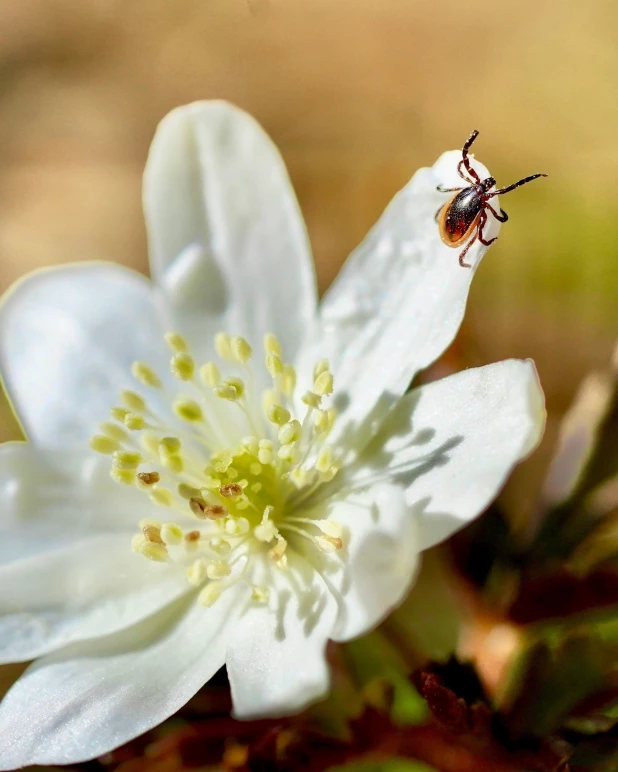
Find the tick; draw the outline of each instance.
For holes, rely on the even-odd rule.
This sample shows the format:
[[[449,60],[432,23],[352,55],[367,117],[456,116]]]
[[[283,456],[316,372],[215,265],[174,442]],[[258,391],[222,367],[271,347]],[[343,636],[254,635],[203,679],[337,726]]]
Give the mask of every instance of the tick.
[[[497,237],[486,240],[483,234],[483,229],[487,221],[487,209],[499,222],[506,222],[509,216],[501,209],[498,213],[488,201],[495,196],[504,194],[537,178],[548,176],[544,174],[534,174],[506,187],[489,192],[497,183],[492,176],[482,180],[470,164],[468,153],[479,132],[474,130],[464,145],[462,151],[462,160],[457,164],[458,175],[470,185],[465,187],[447,188],[438,185],[437,190],[441,192],[451,192],[455,194],[447,202],[438,209],[435,218],[439,225],[439,230],[442,240],[447,246],[455,248],[469,240],[459,256],[459,265],[470,268],[471,264],[463,261],[472,244],[477,240],[487,247],[496,241]],[[461,170],[465,166],[465,172]]]

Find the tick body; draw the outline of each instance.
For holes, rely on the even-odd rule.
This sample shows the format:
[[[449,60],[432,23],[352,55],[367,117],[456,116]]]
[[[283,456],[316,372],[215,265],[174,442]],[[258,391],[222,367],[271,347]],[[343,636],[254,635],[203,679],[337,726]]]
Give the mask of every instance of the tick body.
[[[506,222],[509,218],[504,210],[496,211],[489,202],[491,198],[508,192],[537,178],[548,176],[544,174],[535,174],[522,179],[504,188],[492,191],[497,182],[491,176],[482,181],[470,164],[468,153],[470,147],[478,135],[478,131],[474,130],[462,149],[462,158],[457,167],[459,176],[469,184],[465,187],[451,188],[436,187],[439,192],[450,192],[454,194],[446,203],[440,207],[436,215],[442,240],[448,247],[458,247],[467,242],[459,257],[459,262],[462,267],[472,267],[464,259],[470,247],[477,240],[485,246],[491,245],[498,237],[486,240],[483,233],[483,229],[487,221],[487,210],[500,222]]]

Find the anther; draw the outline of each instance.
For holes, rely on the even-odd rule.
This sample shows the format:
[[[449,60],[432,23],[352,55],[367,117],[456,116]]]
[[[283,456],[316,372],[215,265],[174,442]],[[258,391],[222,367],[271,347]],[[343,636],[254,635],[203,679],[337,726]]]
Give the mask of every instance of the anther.
[[[137,452],[118,450],[113,455],[112,462],[115,469],[131,469],[135,470],[143,460],[141,455]]]
[[[263,342],[266,355],[273,354],[279,357],[282,355],[282,351],[280,343],[278,339],[275,335],[271,333],[267,333],[264,337]]]
[[[252,349],[246,339],[239,336],[231,337],[230,345],[231,351],[236,361],[242,364],[246,364],[250,360],[252,353]]]
[[[278,439],[281,444],[284,445],[294,442],[301,436],[301,426],[298,420],[294,419],[283,425],[278,432]]]
[[[199,375],[204,385],[213,388],[219,385],[221,378],[219,369],[215,363],[210,361],[202,365],[199,371]]]
[[[206,519],[205,510],[206,505],[204,500],[196,497],[189,498],[189,506],[192,513],[197,517],[201,519]]]
[[[198,597],[198,604],[204,607],[212,607],[221,595],[222,591],[222,587],[218,582],[208,583],[200,593]]]
[[[292,464],[297,464],[301,458],[301,453],[296,443],[282,444],[278,451],[278,456],[279,458]]]
[[[230,575],[231,571],[229,564],[224,561],[213,561],[207,565],[207,577],[213,580],[225,578]]]
[[[230,362],[234,362],[234,356],[231,349],[231,340],[229,334],[220,331],[215,337],[215,349],[218,355],[223,359]]]
[[[148,488],[149,487],[159,482],[160,480],[160,474],[157,472],[142,472],[137,474],[137,481],[142,485]]]
[[[154,562],[166,562],[169,557],[166,546],[163,544],[144,542],[141,547],[140,551],[143,556]]]
[[[197,558],[187,570],[186,573],[187,580],[193,585],[198,586],[207,578],[207,561],[203,558]]]
[[[180,334],[176,332],[169,332],[164,335],[165,340],[172,350],[176,352],[187,352],[189,348],[188,344],[185,338]]]
[[[160,506],[168,507],[172,506],[174,499],[172,491],[164,487],[155,487],[150,494],[150,498],[152,502]]]
[[[138,361],[133,363],[131,370],[133,377],[138,381],[144,385],[153,388],[161,388],[161,381],[154,371],[144,363]]]
[[[268,587],[265,586],[253,585],[251,594],[252,600],[262,605],[266,605],[268,603],[270,595],[270,591]]]
[[[297,377],[295,369],[291,364],[284,364],[283,368],[281,388],[283,392],[287,397],[291,397],[296,387]]]
[[[199,422],[203,420],[203,414],[202,409],[198,403],[190,399],[178,399],[173,404],[173,409],[176,416],[182,420],[188,422]]]
[[[131,431],[140,431],[145,428],[146,424],[145,420],[143,416],[137,413],[132,412],[128,412],[124,418],[124,425]]]
[[[104,435],[96,435],[91,437],[89,443],[91,448],[95,451],[102,454],[109,455],[118,450],[120,446],[117,440]]]
[[[164,543],[161,537],[161,530],[158,526],[152,525],[147,525],[143,527],[143,534],[146,540],[147,541],[154,544],[162,544]]]
[[[275,562],[280,561],[284,556],[285,552],[287,548],[287,542],[282,536],[277,536],[277,543],[274,547],[269,550],[268,555],[269,559]]]
[[[257,437],[252,436],[248,436],[243,438],[241,442],[242,446],[248,453],[252,455],[256,455],[258,451],[259,446]]]
[[[237,517],[235,518],[229,518],[225,524],[225,529],[228,534],[232,536],[238,536],[247,534],[250,529],[250,523],[245,517]]]
[[[343,545],[342,539],[326,535],[316,536],[315,541],[320,550],[327,553],[336,551],[342,549]]]
[[[314,383],[313,390],[319,397],[332,394],[334,386],[334,382],[332,374],[328,370],[324,370],[315,378]]]
[[[329,363],[327,359],[320,359],[316,364],[314,368],[313,374],[314,380],[318,378],[321,374],[329,370]]]
[[[113,406],[110,411],[112,418],[122,423],[123,423],[126,416],[131,412],[127,408],[118,406]]]
[[[268,408],[267,417],[269,421],[277,425],[281,426],[290,421],[291,416],[290,411],[278,404],[273,404]]]
[[[274,353],[270,353],[266,355],[265,364],[266,368],[273,379],[275,378],[283,372],[283,365],[282,361],[278,355]]]
[[[321,401],[321,397],[317,394],[311,391],[307,391],[301,398],[303,402],[307,405],[312,408],[319,408]]]
[[[194,530],[186,533],[184,536],[185,547],[190,550],[194,550],[197,549],[201,535],[200,531]]]
[[[219,493],[222,497],[230,499],[234,499],[240,497],[243,493],[243,489],[239,484],[235,483],[229,483],[224,485],[220,486]]]
[[[138,394],[129,390],[121,390],[120,395],[121,399],[124,403],[131,411],[139,413],[145,412],[147,408],[145,400]]]
[[[174,355],[170,361],[170,368],[173,375],[179,380],[188,381],[192,380],[195,370],[195,364],[193,359],[187,352],[179,352]]]
[[[99,427],[102,433],[120,442],[125,442],[130,438],[126,431],[117,425],[111,422],[104,422],[99,425]]]
[[[199,489],[184,483],[178,484],[177,491],[181,498],[188,500],[195,498],[199,499],[201,496],[201,492]]]
[[[184,533],[181,527],[174,523],[166,523],[161,526],[160,534],[163,542],[167,545],[173,546],[181,544],[184,537]]]

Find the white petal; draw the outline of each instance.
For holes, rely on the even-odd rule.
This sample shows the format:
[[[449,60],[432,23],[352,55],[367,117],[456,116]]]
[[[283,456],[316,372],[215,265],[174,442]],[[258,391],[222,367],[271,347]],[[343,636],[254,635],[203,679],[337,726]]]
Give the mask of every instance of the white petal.
[[[308,322],[315,314],[316,290],[309,244],[300,211],[282,159],[263,129],[245,112],[223,101],[199,102],[174,110],[161,122],[152,144],[144,180],[144,201],[150,247],[152,276],[162,291],[174,325],[190,337],[199,354],[207,355],[211,336],[220,329],[245,336],[255,345],[260,345],[263,334],[271,331],[280,336],[286,356],[293,357]]]
[[[331,518],[342,526],[344,547],[340,552],[322,556],[319,564],[314,562],[340,604],[336,626],[330,638],[339,641],[345,641],[371,630],[406,596],[419,566],[419,541],[418,524],[406,501],[404,488],[383,484],[379,484],[359,492],[355,492],[341,500],[327,501],[311,513],[315,517]]]
[[[285,715],[297,712],[324,695],[329,687],[329,670],[325,658],[325,646],[332,630],[336,614],[336,602],[319,575],[299,556],[291,555],[288,571],[280,571],[275,568],[265,569],[270,578],[271,594],[269,607],[254,605],[247,608],[240,619],[229,643],[226,662],[232,693],[235,715],[242,719]],[[259,583],[262,578],[258,575],[253,578]]]
[[[0,704],[0,770],[7,770],[31,764],[71,764],[95,758],[145,732],[177,711],[223,665],[226,642],[225,630],[234,596],[226,592],[211,609],[199,608],[191,598],[189,605],[183,601],[131,628],[103,639],[73,645],[35,662],[15,684]]]
[[[317,358],[325,357],[330,360],[340,415],[333,431],[333,441],[345,433],[348,447],[361,448],[399,397],[404,394],[415,374],[439,357],[452,341],[462,321],[471,281],[485,249],[478,242],[471,247],[467,258],[474,268],[462,268],[458,263],[459,250],[447,247],[441,240],[434,216],[438,207],[446,202],[451,194],[438,193],[435,186],[442,184],[448,187],[463,185],[455,170],[462,152],[452,151],[442,155],[433,167],[420,169],[404,189],[398,193],[363,243],[354,251],[322,301],[318,328],[313,343],[303,349],[301,371],[307,374]],[[488,239],[498,235],[499,225],[490,215],[485,234]],[[475,161],[474,166],[482,178],[489,176],[485,166]]]
[[[508,360],[491,365],[468,370],[415,390],[401,400],[367,450],[347,484],[364,487],[374,480],[387,478],[407,489],[407,500],[420,521],[420,548],[425,549],[443,540],[481,513],[497,495],[513,467],[536,447],[542,435],[545,420],[544,397],[532,361]]]
[[[94,453],[45,451],[35,448],[31,443],[0,443],[0,566],[69,545],[80,539],[108,533],[133,533],[137,523],[142,517],[156,516],[156,510],[145,495],[134,489],[113,483],[109,475],[109,459],[98,457]]]
[[[97,422],[106,418],[110,408],[117,400],[117,391],[131,383],[130,368],[134,359],[143,359],[155,367],[167,365],[162,357],[164,349],[149,284],[143,276],[116,265],[101,263],[83,263],[36,272],[24,278],[5,294],[0,304],[0,369],[11,400],[29,438],[40,443],[58,447],[86,441],[93,432]]]
[[[29,559],[14,561],[0,568],[0,652],[0,663],[18,662],[33,659],[72,642],[105,635],[125,628],[145,618],[188,591],[189,586],[179,566],[153,563],[130,551],[130,533],[94,537],[71,546]]]

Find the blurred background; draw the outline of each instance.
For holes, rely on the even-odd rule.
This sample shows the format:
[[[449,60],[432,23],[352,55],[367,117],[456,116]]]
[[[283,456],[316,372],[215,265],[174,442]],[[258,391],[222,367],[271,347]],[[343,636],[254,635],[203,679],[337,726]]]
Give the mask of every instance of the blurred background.
[[[550,178],[518,190],[502,202],[511,218],[477,274],[460,338],[442,364],[447,370],[517,356],[535,359],[547,397],[549,428],[542,446],[515,474],[503,500],[511,502],[512,524],[520,529],[534,503],[560,422],[584,374],[607,363],[618,335],[618,194],[617,6],[615,0],[520,0],[516,3],[489,3],[485,0],[63,0],[0,0],[0,293],[21,276],[43,266],[83,260],[113,260],[147,272],[145,233],[141,210],[141,178],[148,147],[158,121],[173,107],[197,99],[225,97],[253,113],[273,137],[287,162],[311,236],[322,292],[397,191],[420,166],[431,165],[445,149],[460,148],[474,127],[481,131],[474,150],[502,185],[534,172],[547,172]],[[18,428],[0,394],[0,441],[20,436]]]
[[[617,198],[614,187],[618,177],[616,4],[611,0],[488,3],[484,0],[173,0],[0,0],[0,292],[30,270],[56,263],[97,259],[119,261],[146,272],[147,260],[140,200],[141,177],[148,146],[158,121],[172,107],[195,99],[221,97],[234,101],[255,115],[272,135],[286,159],[310,230],[322,291],[390,199],[419,166],[430,165],[443,150],[461,146],[473,127],[481,132],[475,151],[503,185],[539,170],[551,176],[512,194],[503,204],[512,218],[475,279],[464,330],[471,364],[515,356],[533,356],[541,374],[552,418],[563,411],[584,371],[606,361],[618,331]],[[4,404],[0,410],[0,439],[16,436],[16,428]]]

